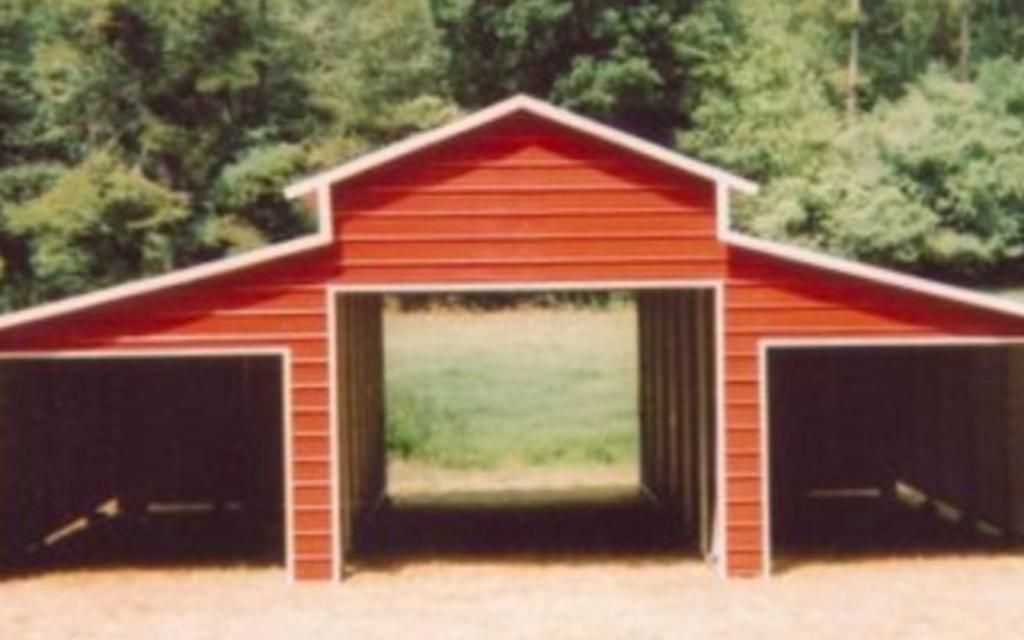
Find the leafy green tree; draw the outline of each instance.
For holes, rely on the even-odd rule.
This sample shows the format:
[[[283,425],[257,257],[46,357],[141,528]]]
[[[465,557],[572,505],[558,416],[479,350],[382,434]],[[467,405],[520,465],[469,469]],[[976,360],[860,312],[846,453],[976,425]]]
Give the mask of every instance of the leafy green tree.
[[[110,154],[97,153],[60,177],[44,195],[9,212],[8,223],[11,232],[26,239],[32,251],[30,260],[33,272],[40,280],[33,293],[36,301],[113,283],[142,274],[158,273],[169,268],[173,260],[173,237],[179,223],[188,218],[187,198],[147,179],[138,172],[122,165]]]
[[[1024,65],[1006,59],[989,61],[979,67],[977,84],[961,83],[954,73],[935,68],[913,84],[901,100],[880,106],[861,130],[839,139],[825,166],[818,171],[774,182],[758,205],[759,214],[746,216],[748,225],[761,234],[792,239],[837,253],[907,269],[957,279],[994,278],[1024,256],[1024,147]]]
[[[23,159],[30,132],[27,130],[32,120],[36,98],[27,69],[31,60],[31,48],[33,36],[28,19],[28,13],[24,6],[16,3],[0,5],[0,166]]]
[[[842,122],[830,93],[829,80],[837,66],[830,58],[827,33],[820,23],[808,20],[796,7],[785,3],[759,4],[751,2],[738,11],[732,2],[716,2],[705,5],[678,28],[677,37],[687,59],[692,61],[691,75],[703,83],[691,114],[692,128],[681,132],[678,143],[684,150],[760,180],[804,174],[819,166],[837,135]]]
[[[292,3],[287,20],[292,31],[298,33],[316,64],[307,77],[315,91],[314,105],[329,115],[326,126],[312,143],[310,161],[320,166],[339,162],[347,157],[446,122],[458,114],[459,110],[451,99],[445,76],[445,52],[426,0],[356,0],[345,3],[324,3],[313,0],[298,0]]]
[[[295,175],[335,163],[522,90],[755,177],[766,184],[765,196],[742,203],[738,221],[753,231],[913,270],[963,277],[989,277],[1024,261],[1020,253],[1018,180],[1021,62],[1024,57],[1024,5],[1014,0],[870,0],[802,0],[769,3],[758,0],[355,0],[327,3],[310,0],[7,0],[0,4],[0,310],[254,248],[306,232],[311,220],[282,199],[281,187]]]
[[[37,89],[46,107],[37,118],[48,134],[37,142],[54,149],[57,159],[72,166],[97,153],[105,154],[166,189],[189,194],[190,220],[178,228],[168,266],[187,264],[219,255],[239,234],[263,242],[289,237],[306,229],[305,220],[283,201],[279,189],[287,178],[283,175],[269,185],[259,208],[231,211],[220,210],[214,195],[220,174],[259,147],[300,141],[314,133],[323,115],[311,106],[310,90],[301,74],[310,67],[298,37],[279,27],[269,4],[238,1],[184,0],[177,2],[106,0],[99,2],[69,1],[36,9],[35,19],[43,25],[33,58]],[[213,233],[234,226],[235,233]]]
[[[450,53],[448,71],[457,100],[467,106],[478,107],[520,91],[548,99],[652,139],[669,142],[672,130],[686,120],[683,104],[687,86],[684,70],[672,39],[676,23],[691,10],[695,2],[679,0],[638,0],[629,4],[610,0],[505,0],[501,1],[433,0],[433,7]]]
[[[0,259],[5,267],[0,305],[16,306],[215,258],[308,232],[311,218],[282,199],[281,188],[295,176],[448,119],[456,113],[444,87],[441,46],[425,0],[365,0],[326,4],[303,0],[65,0],[49,4],[12,0],[0,10],[0,77],[0,217]],[[153,222],[138,252],[113,239],[119,235],[141,241],[127,211]],[[87,184],[100,165],[118,179],[102,188]],[[109,225],[109,239],[79,243],[73,239],[91,237]],[[85,205],[82,214],[69,205],[78,197]],[[98,220],[95,230],[83,217]],[[63,257],[55,248],[65,241]]]

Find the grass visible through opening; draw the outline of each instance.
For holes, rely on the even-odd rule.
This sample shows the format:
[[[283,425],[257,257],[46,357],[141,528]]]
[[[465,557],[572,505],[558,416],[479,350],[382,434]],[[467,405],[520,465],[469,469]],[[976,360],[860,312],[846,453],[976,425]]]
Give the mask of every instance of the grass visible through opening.
[[[505,488],[558,488],[584,486],[636,484],[638,451],[636,319],[634,306],[621,301],[606,309],[552,308],[523,308],[493,311],[434,310],[407,312],[389,310],[385,317],[389,489],[392,493]]]

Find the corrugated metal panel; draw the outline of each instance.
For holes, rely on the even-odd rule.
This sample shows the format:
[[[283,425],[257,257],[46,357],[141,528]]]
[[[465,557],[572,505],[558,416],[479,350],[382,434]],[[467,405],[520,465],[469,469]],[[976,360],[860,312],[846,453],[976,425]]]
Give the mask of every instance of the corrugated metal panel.
[[[726,379],[727,495],[729,567],[730,574],[757,575],[764,569],[763,512],[762,437],[760,360],[759,343],[768,338],[846,337],[852,338],[916,337],[970,335],[1021,335],[1024,331],[1019,321],[918,295],[752,255],[737,250],[731,252],[726,291]]]
[[[346,268],[346,277],[358,281],[443,281],[597,279],[676,276],[682,271],[703,272],[724,267],[725,251],[715,238],[713,185],[703,180],[681,178],[661,168],[626,156],[543,123],[518,118],[432,152],[429,164],[420,160],[401,162],[336,190],[337,258]]]
[[[647,291],[638,294],[639,353],[640,357],[641,477],[644,486],[669,514],[678,538],[706,554],[710,552],[714,474],[713,439],[714,427],[713,290]]]
[[[384,407],[382,301],[381,296],[362,294],[338,295],[334,301],[338,335],[336,350],[338,377],[337,397],[338,461],[342,558],[364,544],[361,537],[369,516],[383,497],[386,460],[384,445]]]

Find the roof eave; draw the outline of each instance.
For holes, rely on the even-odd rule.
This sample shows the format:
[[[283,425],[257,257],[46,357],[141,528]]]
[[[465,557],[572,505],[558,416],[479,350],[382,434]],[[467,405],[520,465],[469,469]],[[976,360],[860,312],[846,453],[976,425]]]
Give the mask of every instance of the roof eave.
[[[1024,305],[967,289],[827,254],[807,248],[762,239],[729,229],[725,233],[722,240],[732,246],[783,260],[853,277],[955,303],[1018,318],[1024,318]]]

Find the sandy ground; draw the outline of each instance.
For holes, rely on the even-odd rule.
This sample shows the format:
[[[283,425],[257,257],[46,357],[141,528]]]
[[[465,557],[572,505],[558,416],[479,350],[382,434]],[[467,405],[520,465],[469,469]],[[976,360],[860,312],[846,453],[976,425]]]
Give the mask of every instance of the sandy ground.
[[[575,639],[748,638],[882,639],[1017,638],[1024,632],[1024,557],[978,556],[802,564],[769,581],[718,582],[701,563],[673,558],[634,559],[620,558],[556,562],[526,559],[425,562],[365,567],[344,584],[287,586],[279,569],[110,570],[68,573],[0,582],[0,638],[21,640],[118,639],[334,639],[338,638]]]

